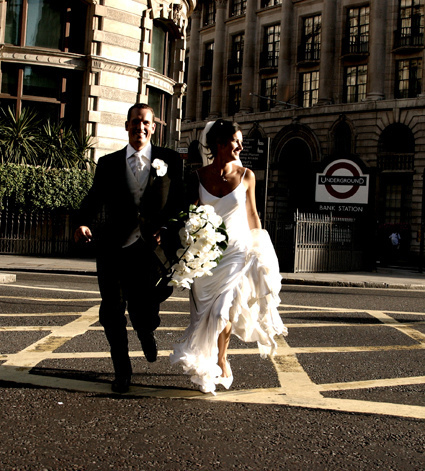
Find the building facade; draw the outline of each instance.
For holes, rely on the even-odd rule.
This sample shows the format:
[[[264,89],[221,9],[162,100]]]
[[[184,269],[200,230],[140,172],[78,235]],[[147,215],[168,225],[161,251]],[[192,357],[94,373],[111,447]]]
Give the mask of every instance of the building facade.
[[[17,115],[25,107],[33,108],[42,116],[71,125],[93,137],[93,157],[95,161],[102,155],[123,147],[128,142],[124,125],[128,108],[136,102],[147,102],[154,108],[157,119],[156,141],[160,144],[175,147],[180,138],[181,104],[184,87],[183,78],[188,17],[196,5],[196,0],[21,0],[0,0],[0,61],[1,75],[0,108],[11,107]]]
[[[198,138],[206,121],[220,117],[233,119],[241,125],[245,139],[252,137],[269,138],[271,143],[268,171],[257,171],[257,180],[267,191],[263,217],[270,225],[289,220],[296,210],[317,212],[331,210],[345,216],[362,217],[369,230],[365,235],[371,239],[378,252],[389,244],[389,234],[395,230],[401,234],[401,252],[405,260],[417,259],[421,252],[421,229],[423,222],[423,178],[425,166],[424,21],[424,0],[203,0],[192,14],[187,53],[187,87],[180,145],[189,147],[190,143]],[[357,162],[370,177],[368,203],[359,206],[319,204],[316,200],[316,177],[328,163],[339,158]]]

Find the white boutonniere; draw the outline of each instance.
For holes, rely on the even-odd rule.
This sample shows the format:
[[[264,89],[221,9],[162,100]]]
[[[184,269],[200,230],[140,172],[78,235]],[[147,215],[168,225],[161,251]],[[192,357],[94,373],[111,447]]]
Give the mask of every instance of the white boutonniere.
[[[163,160],[159,159],[154,159],[154,161],[152,163],[153,168],[155,168],[157,173],[157,176],[162,177],[167,173],[167,170],[168,166]]]

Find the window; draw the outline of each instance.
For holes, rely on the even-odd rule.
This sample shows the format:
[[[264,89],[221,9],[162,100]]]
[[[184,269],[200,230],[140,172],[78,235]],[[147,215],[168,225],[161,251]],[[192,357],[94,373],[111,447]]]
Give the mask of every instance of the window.
[[[386,224],[403,223],[410,223],[412,202],[412,175],[402,175],[404,174],[392,175],[383,175],[384,207],[384,220]]]
[[[243,55],[244,39],[244,34],[240,34],[232,37],[232,44],[231,57],[228,63],[228,74],[241,74],[242,72]]]
[[[6,9],[5,43],[23,47],[27,46],[53,49],[67,52],[84,53],[85,41],[85,26],[87,14],[87,4],[80,0],[8,0]]]
[[[346,67],[345,72],[345,83],[344,98],[344,102],[351,103],[358,102],[366,98],[367,70],[367,65],[359,65],[357,66]]]
[[[405,60],[396,61],[396,83],[395,98],[413,98],[417,96],[421,93],[422,67],[422,59],[407,59]]]
[[[304,73],[300,74],[300,107],[311,107],[316,104],[318,100],[319,78],[319,71],[314,71],[312,72]]]
[[[415,140],[412,131],[408,126],[398,123],[393,123],[384,129],[379,140],[378,147],[377,166],[379,171],[396,172],[414,171]]]
[[[214,47],[214,43],[212,42],[210,43],[206,43],[204,46],[204,60],[203,64],[204,64],[201,68],[201,81],[211,81],[212,79],[213,61]]]
[[[424,13],[423,0],[400,0],[399,21],[398,29],[396,32],[396,47],[415,46],[423,46],[424,20]]]
[[[233,0],[231,1],[230,12],[230,16],[237,16],[245,14],[246,10],[246,8],[247,0]]]
[[[156,145],[162,145],[166,144],[167,110],[168,112],[169,95],[164,93],[160,90],[153,87],[148,87],[148,104],[153,108],[155,115],[156,130],[153,136],[153,139]]]
[[[201,112],[202,116],[202,119],[206,119],[209,115],[211,107],[211,90],[204,90],[202,94],[202,108]]]
[[[321,34],[321,15],[315,15],[317,16],[308,17],[303,19],[303,27],[302,40],[301,45],[299,49],[299,54],[298,61],[318,61],[320,58]]]
[[[412,130],[406,125],[399,123],[393,123],[386,127],[383,131],[379,139],[378,146],[378,169],[380,182],[378,183],[380,207],[378,213],[379,217],[383,223],[389,224],[398,223],[410,223],[412,200],[413,176],[415,168],[414,162],[415,152],[415,139]]]
[[[260,111],[268,111],[275,105],[277,97],[277,77],[273,77],[271,78],[266,78],[261,81],[261,92]]]
[[[359,54],[368,52],[369,32],[369,6],[365,6],[363,7],[349,9],[347,13],[347,30],[346,39],[343,46],[344,54]]]
[[[206,0],[204,6],[204,26],[208,26],[213,24],[215,23],[216,9],[216,0]]]
[[[173,39],[165,26],[159,22],[154,22],[152,34],[152,48],[150,66],[162,75],[171,76],[171,51]]]
[[[280,45],[280,24],[267,27],[264,29],[263,50],[260,61],[261,61],[260,67],[264,68],[277,68],[278,64],[279,53]]]
[[[229,90],[229,98],[228,111],[228,115],[231,116],[235,115],[240,110],[241,92],[241,84],[233,84],[235,85],[230,85]]]
[[[0,108],[11,107],[18,115],[24,107],[35,109],[41,118],[48,119],[57,122],[62,119],[68,125],[72,125],[79,129],[80,125],[80,109],[82,90],[82,76],[80,72],[48,67],[15,64],[3,62],[1,66],[2,78],[1,76]]]
[[[282,0],[261,0],[261,8],[265,8],[277,5],[282,3]]]

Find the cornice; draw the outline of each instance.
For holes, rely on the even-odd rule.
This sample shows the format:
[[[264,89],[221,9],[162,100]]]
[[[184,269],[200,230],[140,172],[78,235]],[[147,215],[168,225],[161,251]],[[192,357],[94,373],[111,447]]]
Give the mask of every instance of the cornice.
[[[91,72],[98,72],[102,71],[120,74],[136,78],[140,78],[141,67],[108,59],[102,57],[94,56],[87,56],[87,63],[88,67]]]
[[[24,63],[36,65],[58,67],[72,69],[86,69],[86,56],[72,53],[67,53],[52,51],[41,50],[36,48],[25,48],[9,46],[3,46],[0,50],[0,59],[4,61]]]
[[[144,68],[142,73],[143,81],[148,85],[152,85],[172,95],[173,95],[175,91],[174,89],[176,82],[170,78],[158,73],[153,69],[148,68]]]

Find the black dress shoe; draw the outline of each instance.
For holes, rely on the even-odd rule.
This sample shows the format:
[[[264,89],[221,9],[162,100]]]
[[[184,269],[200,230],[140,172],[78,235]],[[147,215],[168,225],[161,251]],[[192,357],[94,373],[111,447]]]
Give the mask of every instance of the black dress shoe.
[[[127,377],[118,377],[120,378],[115,378],[115,379],[112,383],[111,388],[113,392],[122,394],[128,392],[131,380],[131,378]]]
[[[147,361],[150,362],[155,362],[157,359],[157,346],[155,338],[153,332],[151,332],[147,334],[143,334],[140,339],[141,341],[141,345]]]

